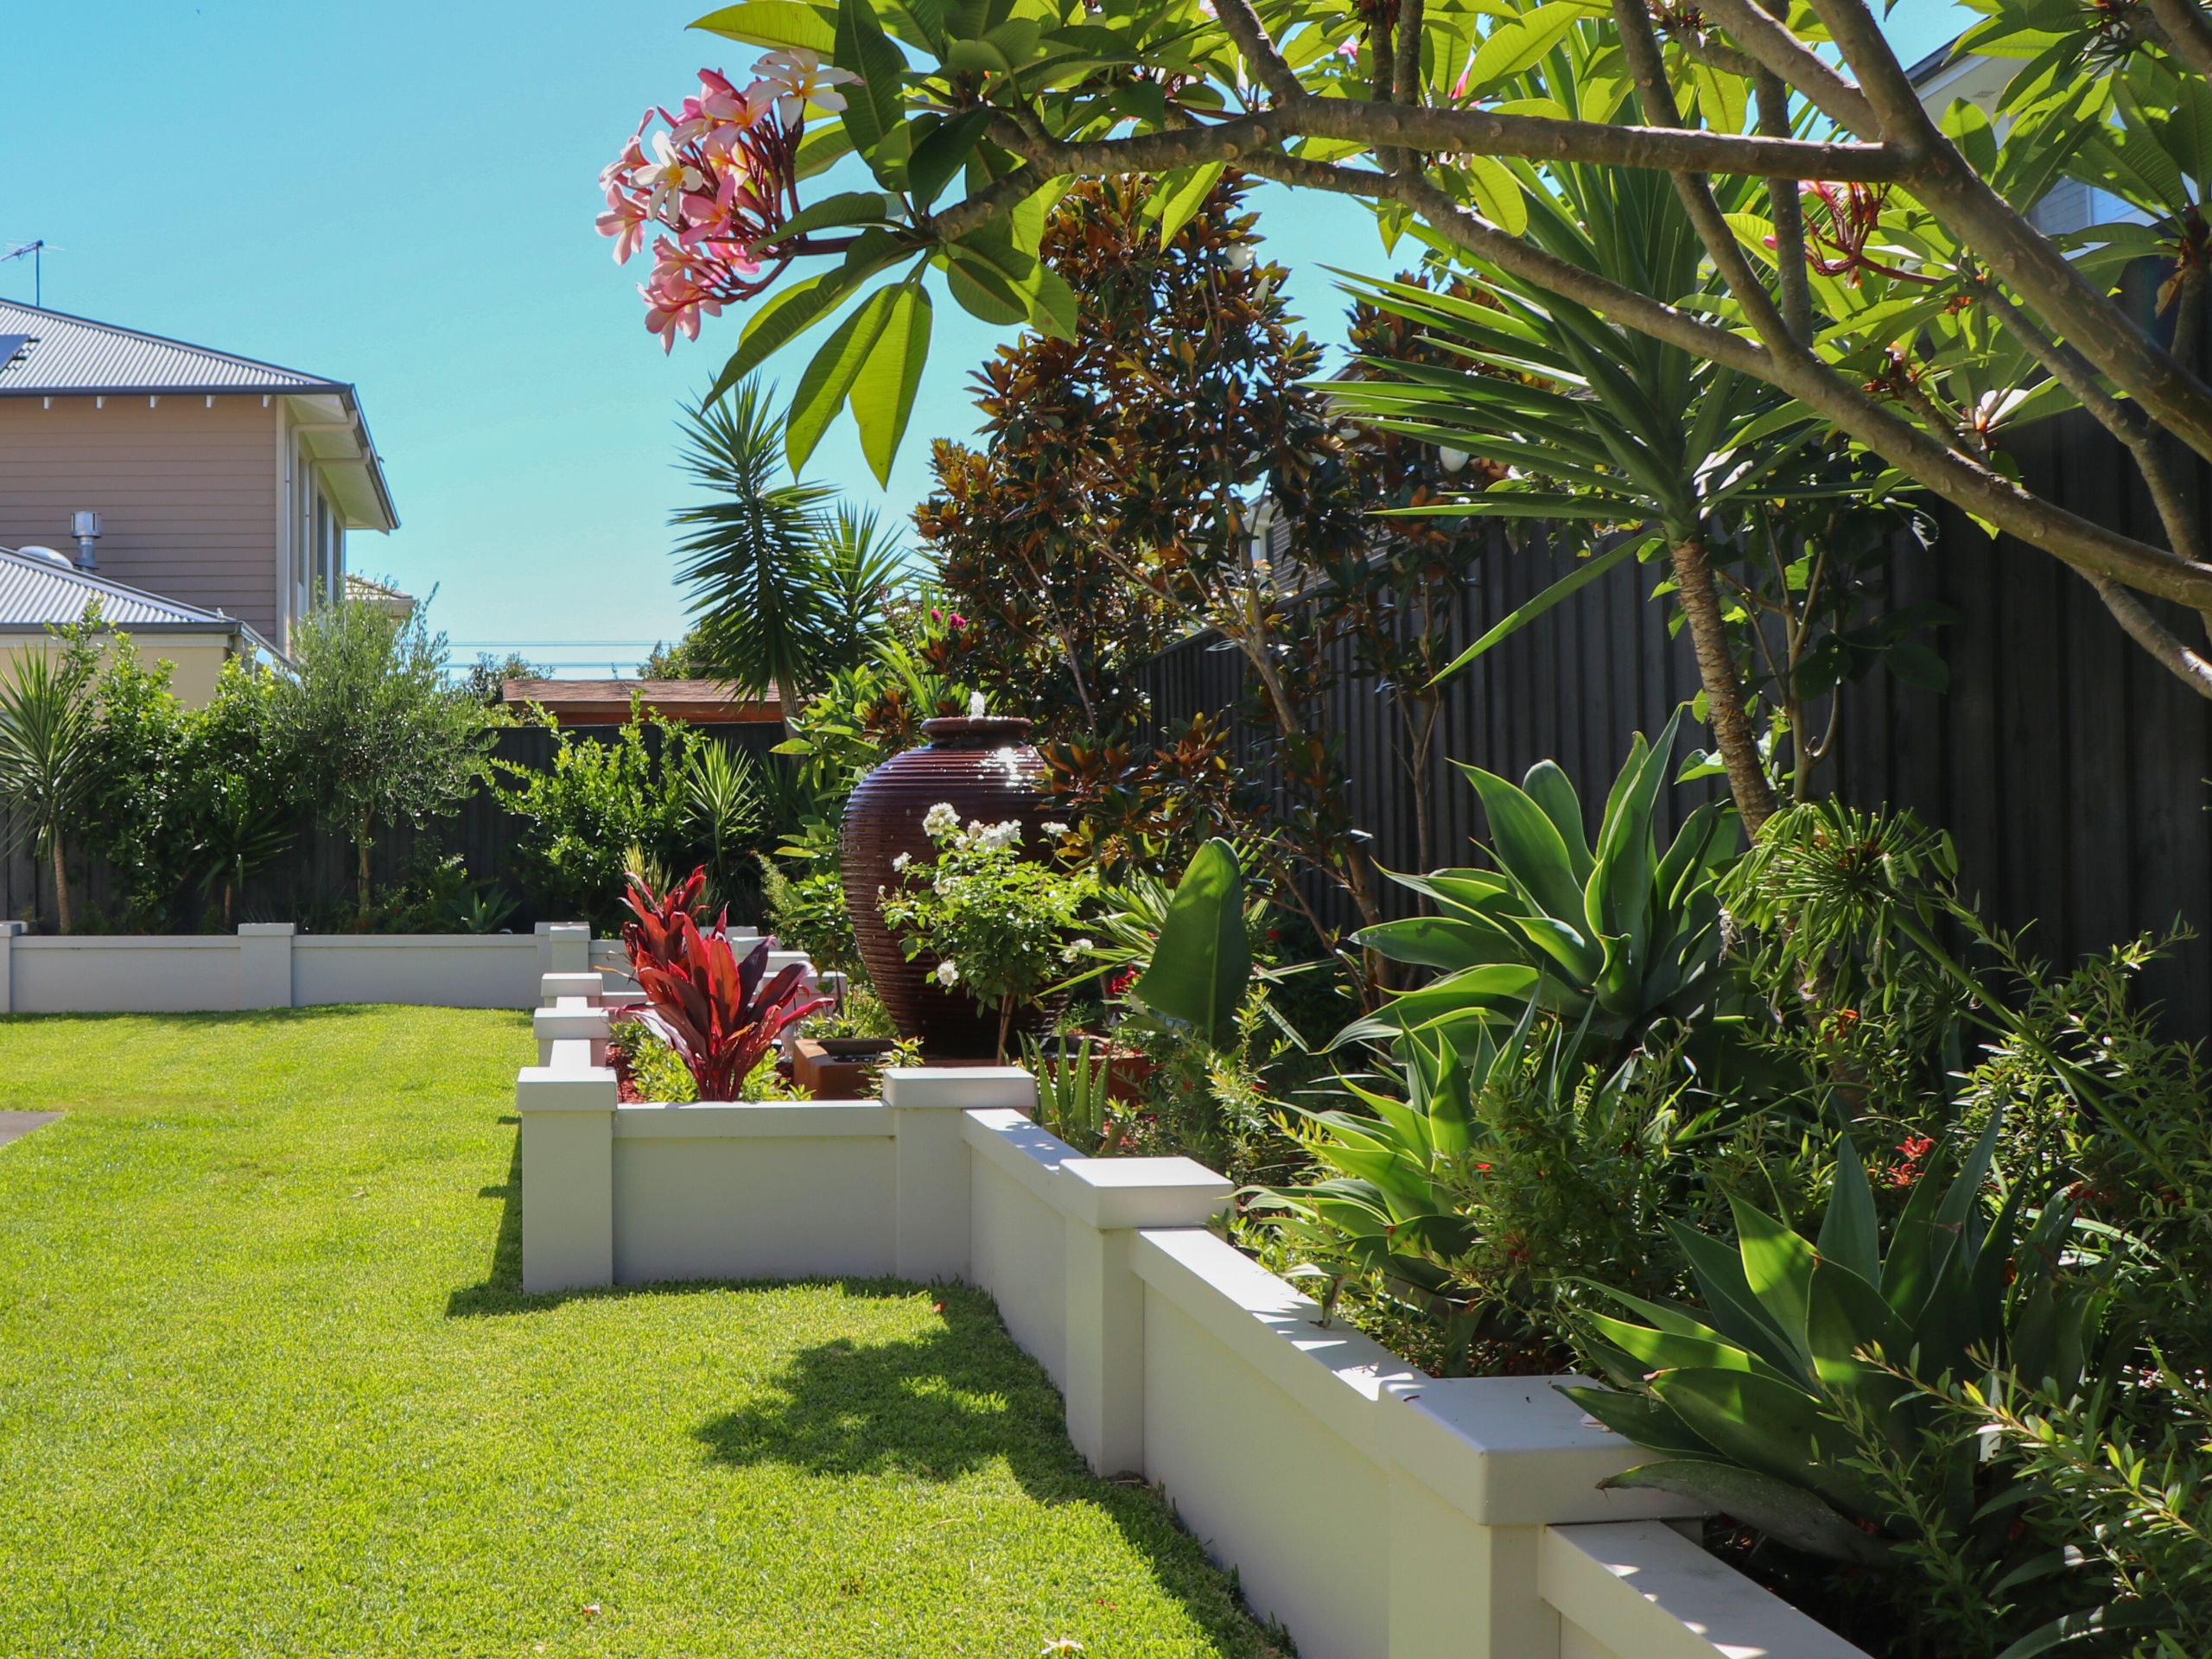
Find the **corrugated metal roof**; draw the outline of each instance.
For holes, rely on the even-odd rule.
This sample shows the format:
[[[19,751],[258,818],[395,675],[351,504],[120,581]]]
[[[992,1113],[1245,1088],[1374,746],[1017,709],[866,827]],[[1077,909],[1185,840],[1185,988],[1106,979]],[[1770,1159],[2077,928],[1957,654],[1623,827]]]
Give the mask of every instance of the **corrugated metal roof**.
[[[175,392],[241,391],[329,391],[343,389],[340,383],[200,346],[11,302],[0,301],[0,334],[30,337],[14,360],[0,367],[0,395],[105,392]]]
[[[43,556],[0,549],[0,631],[70,624],[82,620],[88,603],[98,601],[104,622],[115,626],[201,626],[226,631],[238,629],[239,623],[219,613],[188,606],[86,573]]]

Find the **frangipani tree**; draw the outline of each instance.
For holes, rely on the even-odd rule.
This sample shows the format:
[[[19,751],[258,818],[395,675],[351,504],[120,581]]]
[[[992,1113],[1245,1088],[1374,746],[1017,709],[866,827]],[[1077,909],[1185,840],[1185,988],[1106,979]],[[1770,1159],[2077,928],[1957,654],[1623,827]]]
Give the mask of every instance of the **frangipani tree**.
[[[785,263],[822,255],[831,263],[781,279],[749,315],[724,379],[733,383],[810,328],[843,315],[806,367],[793,408],[799,441],[848,404],[880,474],[903,433],[927,348],[926,270],[942,269],[957,301],[986,320],[1065,332],[1075,324],[1067,290],[1035,257],[1045,206],[1069,176],[1154,173],[1166,233],[1224,168],[1370,200],[1388,225],[1782,393],[1910,481],[2076,569],[2139,645],[2208,697],[2212,671],[2188,612],[2212,614],[2212,577],[2187,479],[2194,457],[2212,460],[2212,386],[2188,359],[2212,302],[2203,228],[2212,17],[2202,0],[1984,0],[1964,47],[2021,61],[1998,124],[1966,105],[1931,116],[1866,0],[1722,0],[1656,9],[1643,0],[1410,0],[1340,7],[1282,0],[752,0],[700,20],[707,30],[772,49],[738,115],[716,115],[711,86],[669,120],[672,133],[700,122],[699,146],[735,158],[772,118],[772,164],[734,189],[652,192],[645,209],[682,248],[722,249],[753,266],[756,289]],[[1641,292],[1558,257],[1529,232],[1529,202],[1512,161],[1650,169],[1669,178],[1722,291],[1697,296]],[[2005,423],[2075,401],[2123,442],[2158,510],[2159,534],[2143,537],[2082,518],[2009,474],[1992,441]],[[2027,215],[2056,181],[2071,175],[2116,193],[2150,223],[2054,242]],[[2139,319],[2111,295],[2113,261],[2147,251],[2173,262],[2164,318]],[[1592,54],[1571,105],[1519,95],[1516,82],[1574,32],[1588,31]],[[849,147],[880,186],[798,204],[798,182]],[[788,99],[845,99],[839,127],[794,138]],[[1713,179],[1758,180],[1765,212],[1730,211]],[[857,79],[820,88],[817,55]]]

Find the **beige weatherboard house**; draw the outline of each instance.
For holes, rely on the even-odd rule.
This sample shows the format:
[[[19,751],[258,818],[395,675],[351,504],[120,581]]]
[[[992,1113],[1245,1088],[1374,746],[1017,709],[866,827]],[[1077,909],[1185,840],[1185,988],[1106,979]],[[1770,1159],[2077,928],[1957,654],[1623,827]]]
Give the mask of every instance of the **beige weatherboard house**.
[[[0,549],[12,550],[0,573],[0,662],[42,638],[54,607],[99,595],[104,615],[134,633],[146,654],[177,661],[179,693],[190,696],[213,680],[199,659],[265,647],[284,654],[297,621],[321,596],[345,591],[349,531],[390,531],[397,524],[382,470],[352,385],[162,337],[14,302],[0,302]]]

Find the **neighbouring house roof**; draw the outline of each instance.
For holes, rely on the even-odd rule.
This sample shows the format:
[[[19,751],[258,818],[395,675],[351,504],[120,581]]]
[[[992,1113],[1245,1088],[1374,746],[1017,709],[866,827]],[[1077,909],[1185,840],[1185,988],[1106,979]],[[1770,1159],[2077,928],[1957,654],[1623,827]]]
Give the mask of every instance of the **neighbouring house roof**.
[[[103,624],[116,629],[144,633],[215,632],[241,637],[266,650],[265,643],[245,624],[220,612],[183,604],[80,570],[44,553],[0,549],[0,634],[33,633],[82,621],[89,605],[98,603]]]
[[[219,395],[257,392],[290,398],[308,449],[327,474],[351,529],[392,530],[397,522],[384,474],[352,385],[228,353],[15,302],[0,301],[0,397]]]
[[[781,700],[772,687],[766,699],[746,698],[727,682],[707,679],[614,679],[604,680],[515,678],[503,682],[502,701],[510,707],[537,703],[565,725],[611,725],[628,721],[633,696],[641,696],[647,709],[670,720],[698,724],[728,724],[777,721],[782,718]]]
[[[345,579],[346,595],[348,600],[370,603],[386,613],[404,620],[412,615],[417,602],[413,596],[388,585],[348,572]]]

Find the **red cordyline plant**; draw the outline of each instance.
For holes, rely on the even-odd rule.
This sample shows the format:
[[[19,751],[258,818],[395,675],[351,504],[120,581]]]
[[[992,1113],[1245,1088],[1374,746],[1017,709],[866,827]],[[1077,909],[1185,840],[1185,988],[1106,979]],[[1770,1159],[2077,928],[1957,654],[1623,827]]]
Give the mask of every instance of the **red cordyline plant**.
[[[693,1075],[701,1101],[733,1101],[785,1027],[832,1002],[806,988],[804,968],[794,963],[769,977],[766,972],[771,940],[761,939],[741,959],[720,917],[709,931],[701,931],[690,908],[706,883],[702,868],[682,884],[658,896],[633,880],[625,900],[639,918],[624,928],[633,973],[648,1002],[636,1018],[675,1052]]]
[[[677,329],[696,340],[702,315],[719,315],[722,305],[748,300],[766,289],[795,256],[817,250],[798,237],[769,247],[779,229],[798,212],[798,154],[807,105],[829,112],[846,107],[835,86],[857,79],[849,72],[823,66],[816,54],[793,48],[770,52],[755,64],[753,81],[742,90],[719,71],[700,70],[700,91],[676,111],[650,107],[622,154],[601,175],[608,209],[598,220],[600,233],[616,238],[615,259],[626,264],[651,235],[654,270],[639,289],[646,302],[645,324],[671,350]]]

